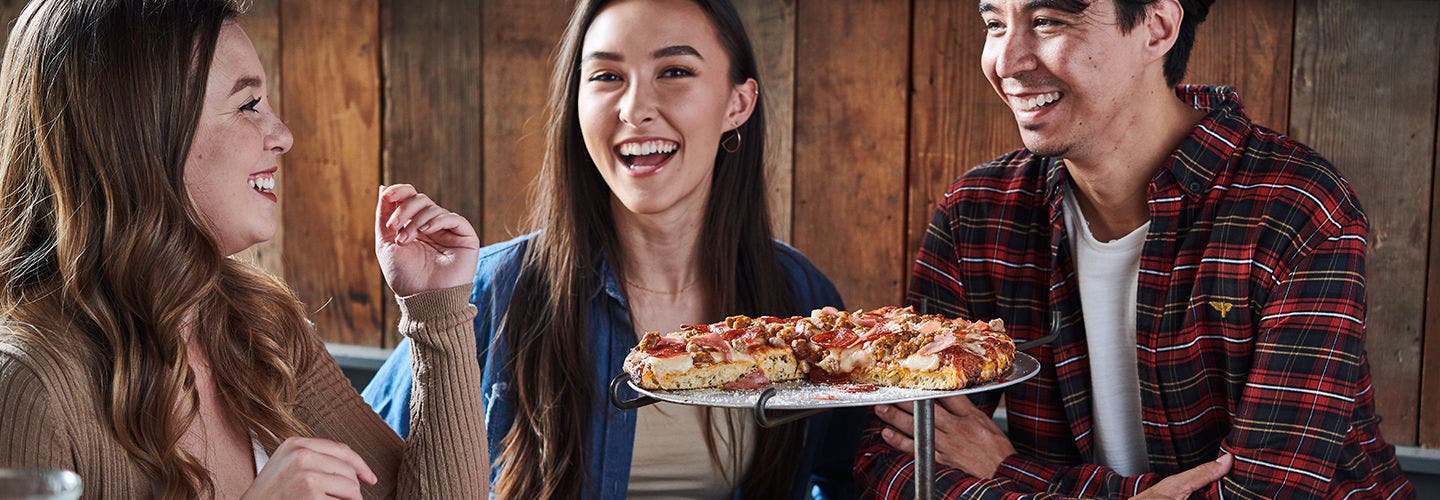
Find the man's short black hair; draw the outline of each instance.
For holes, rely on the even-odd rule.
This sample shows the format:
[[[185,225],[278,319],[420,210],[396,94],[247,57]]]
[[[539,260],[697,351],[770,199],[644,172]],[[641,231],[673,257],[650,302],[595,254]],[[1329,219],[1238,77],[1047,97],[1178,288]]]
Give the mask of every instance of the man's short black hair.
[[[1187,68],[1189,56],[1194,44],[1196,28],[1205,19],[1214,0],[1178,0],[1184,12],[1177,39],[1171,50],[1167,53],[1163,68],[1167,84],[1173,87],[1179,84],[1184,77]],[[1146,9],[1157,0],[1114,0],[1117,17],[1122,33],[1127,33],[1140,22]],[[1051,0],[1054,7],[1077,15],[1087,9],[1091,2],[1083,0]]]

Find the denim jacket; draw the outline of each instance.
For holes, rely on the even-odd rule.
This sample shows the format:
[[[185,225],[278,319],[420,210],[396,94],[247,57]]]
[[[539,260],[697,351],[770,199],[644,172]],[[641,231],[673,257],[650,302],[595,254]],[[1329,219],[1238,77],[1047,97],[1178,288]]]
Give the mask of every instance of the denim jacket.
[[[602,260],[603,287],[596,290],[590,303],[589,324],[594,328],[589,351],[596,354],[592,387],[595,398],[588,411],[591,416],[587,458],[589,486],[586,498],[623,499],[627,493],[637,412],[619,410],[608,402],[607,383],[622,370],[623,359],[637,342],[629,317],[628,306],[618,281]],[[509,386],[512,375],[502,362],[509,346],[495,335],[511,299],[526,247],[534,233],[481,248],[471,301],[478,308],[474,330],[481,350],[476,357],[482,368],[483,398],[491,464],[495,461],[515,417],[514,396]],[[851,467],[863,423],[864,407],[825,412],[808,418],[803,451],[789,498],[854,498],[856,493]],[[411,347],[408,341],[401,342],[361,395],[401,437],[408,437],[412,376],[410,366]],[[790,281],[798,309],[792,313],[802,315],[825,305],[844,306],[832,283],[795,249],[776,241],[777,256]],[[492,469],[492,482],[498,469]]]

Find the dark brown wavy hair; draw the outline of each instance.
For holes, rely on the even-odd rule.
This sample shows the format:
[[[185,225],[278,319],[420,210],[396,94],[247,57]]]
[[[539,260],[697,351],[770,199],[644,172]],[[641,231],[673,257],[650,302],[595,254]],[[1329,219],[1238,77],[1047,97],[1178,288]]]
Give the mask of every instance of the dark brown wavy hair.
[[[592,360],[576,356],[575,345],[590,345],[589,300],[602,283],[597,255],[619,276],[625,275],[610,204],[611,192],[587,152],[579,124],[577,95],[582,41],[591,23],[610,0],[582,0],[577,4],[557,53],[548,104],[548,145],[539,178],[530,224],[540,232],[530,244],[500,333],[510,346],[506,362],[517,401],[516,417],[499,453],[496,492],[500,498],[577,498],[595,478],[586,478],[586,455],[591,403],[596,399]],[[707,311],[716,320],[723,314],[790,315],[796,308],[792,290],[776,257],[764,187],[765,102],[758,99],[750,119],[737,129],[744,138],[742,148],[733,154],[717,149],[699,246],[708,250],[702,253],[700,284],[711,298]],[[803,435],[802,423],[760,431],[756,459],[740,486],[747,497],[778,496],[790,491]],[[706,13],[730,59],[729,78],[735,84],[760,79],[754,53],[738,14],[729,0],[693,0]],[[719,465],[713,433],[704,436],[713,460]]]
[[[0,219],[7,223],[0,235],[0,321],[25,342],[77,358],[92,377],[114,437],[153,482],[153,493],[160,498],[190,498],[214,492],[209,471],[177,444],[197,417],[198,399],[183,332],[191,332],[209,359],[227,417],[272,449],[287,437],[309,433],[291,411],[296,399],[296,366],[316,353],[303,307],[282,282],[259,269],[222,255],[213,235],[185,188],[185,162],[201,112],[209,68],[222,24],[233,19],[243,6],[228,0],[33,0],[10,32],[0,79]]]

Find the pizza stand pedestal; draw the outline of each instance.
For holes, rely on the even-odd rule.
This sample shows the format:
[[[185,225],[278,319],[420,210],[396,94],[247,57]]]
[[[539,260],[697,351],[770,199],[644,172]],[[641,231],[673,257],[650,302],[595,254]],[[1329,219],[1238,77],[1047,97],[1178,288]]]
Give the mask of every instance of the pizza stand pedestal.
[[[1017,344],[1016,359],[1011,371],[1001,377],[1003,382],[995,382],[958,391],[933,391],[913,389],[907,390],[913,392],[898,400],[878,401],[849,401],[825,402],[823,407],[795,409],[773,409],[772,399],[783,393],[774,386],[764,389],[753,404],[755,419],[760,426],[770,428],[799,420],[830,409],[912,401],[916,466],[914,478],[916,498],[934,499],[934,399],[1001,389],[1023,381],[1038,373],[1038,361],[1026,354],[1019,352],[1050,341],[1054,338],[1054,334]],[[703,396],[696,398],[674,398],[666,396],[689,391],[647,391],[633,382],[627,373],[621,373],[611,380],[608,392],[612,405],[623,410],[633,410],[662,401],[703,406],[738,407],[734,404],[707,404]],[[631,398],[621,394],[621,390],[627,387],[641,395]]]

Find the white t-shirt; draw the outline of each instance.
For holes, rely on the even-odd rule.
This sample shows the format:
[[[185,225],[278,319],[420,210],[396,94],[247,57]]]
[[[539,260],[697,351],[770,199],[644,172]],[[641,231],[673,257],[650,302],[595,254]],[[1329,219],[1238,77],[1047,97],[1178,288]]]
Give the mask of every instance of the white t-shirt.
[[[257,476],[261,470],[265,466],[268,461],[268,455],[260,443],[252,438],[252,446],[254,457],[255,469]]]
[[[1150,222],[1115,240],[1102,243],[1094,237],[1068,183],[1063,189],[1065,221],[1075,265],[1081,301],[1091,377],[1092,401],[1092,429],[1097,463],[1126,476],[1148,472],[1148,454],[1142,425],[1136,341],[1136,313],[1139,261]]]

